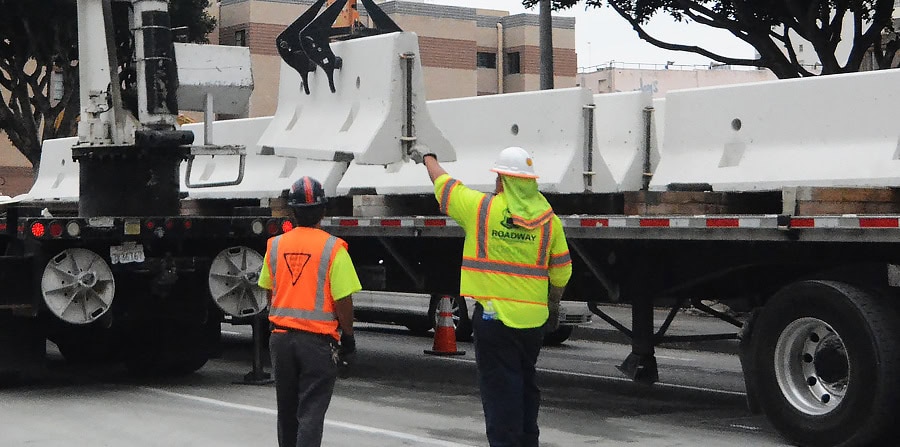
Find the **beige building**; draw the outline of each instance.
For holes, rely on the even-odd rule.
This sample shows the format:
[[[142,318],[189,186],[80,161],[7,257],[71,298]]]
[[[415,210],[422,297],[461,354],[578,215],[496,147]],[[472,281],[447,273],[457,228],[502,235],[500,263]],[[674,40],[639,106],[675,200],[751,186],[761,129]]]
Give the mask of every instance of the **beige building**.
[[[759,70],[742,67],[736,69],[726,66],[713,66],[709,67],[668,65],[612,63],[608,65],[581,69],[577,77],[578,85],[587,87],[595,93],[606,93],[636,91],[648,91],[655,97],[662,97],[670,90],[776,80],[776,76],[768,70]]]
[[[387,1],[379,5],[403,30],[417,33],[428,99],[439,99],[532,90],[539,90],[539,27],[537,14],[510,14],[506,11],[447,6],[410,1]],[[314,0],[224,0],[220,3],[219,44],[249,46],[252,57],[255,90],[252,96],[249,116],[263,116],[273,114],[277,103],[277,90],[281,60],[275,48],[275,38],[312,4]],[[554,63],[554,85],[558,88],[576,86],[575,19],[570,17],[553,17]],[[361,9],[361,21],[367,24],[368,18]]]

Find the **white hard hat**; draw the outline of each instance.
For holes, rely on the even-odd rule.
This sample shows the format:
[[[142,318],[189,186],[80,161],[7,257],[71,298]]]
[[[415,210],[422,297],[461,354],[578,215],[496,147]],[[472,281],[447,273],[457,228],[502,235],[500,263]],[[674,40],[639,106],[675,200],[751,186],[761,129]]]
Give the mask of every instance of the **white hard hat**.
[[[534,171],[533,160],[526,150],[520,147],[508,147],[502,150],[491,171],[504,175],[527,178],[538,178]]]

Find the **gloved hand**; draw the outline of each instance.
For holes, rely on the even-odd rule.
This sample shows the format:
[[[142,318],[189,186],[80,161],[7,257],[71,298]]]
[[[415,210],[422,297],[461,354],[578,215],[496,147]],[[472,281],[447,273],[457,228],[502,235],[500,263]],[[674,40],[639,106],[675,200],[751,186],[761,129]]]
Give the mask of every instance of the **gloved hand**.
[[[338,365],[339,371],[338,373],[340,378],[348,378],[350,374],[350,371],[355,362],[356,352],[356,347],[354,335],[345,334],[341,336],[341,341],[338,353],[338,359],[339,357]]]
[[[415,162],[416,164],[420,164],[424,163],[424,157],[429,155],[434,156],[434,154],[427,151],[427,147],[418,145],[412,147],[408,150],[408,154],[409,158]]]
[[[548,306],[549,314],[548,319],[544,327],[545,333],[548,334],[556,331],[559,327],[560,323],[559,305],[557,302],[555,305],[551,302]]]

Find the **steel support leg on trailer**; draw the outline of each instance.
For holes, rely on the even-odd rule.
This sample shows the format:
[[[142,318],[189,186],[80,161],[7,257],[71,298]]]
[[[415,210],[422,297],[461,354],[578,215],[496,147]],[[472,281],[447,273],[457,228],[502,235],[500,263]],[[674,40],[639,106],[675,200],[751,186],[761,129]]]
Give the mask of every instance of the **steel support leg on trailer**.
[[[252,328],[253,348],[252,370],[244,376],[242,381],[233,382],[237,384],[262,385],[270,384],[274,382],[270,373],[264,371],[262,361],[263,351],[265,350],[264,341],[264,334],[268,329],[268,321],[264,314],[259,314],[254,316],[251,324]]]
[[[618,369],[634,381],[651,384],[658,381],[657,363],[655,358],[654,343],[653,308],[652,299],[635,299],[631,306],[632,316],[632,351]]]

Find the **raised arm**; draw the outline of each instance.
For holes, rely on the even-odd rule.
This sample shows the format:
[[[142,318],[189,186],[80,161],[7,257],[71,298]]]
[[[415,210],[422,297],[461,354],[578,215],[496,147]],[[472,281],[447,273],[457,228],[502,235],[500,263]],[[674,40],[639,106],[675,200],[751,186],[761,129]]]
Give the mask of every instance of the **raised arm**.
[[[442,168],[435,155],[431,154],[428,154],[423,157],[423,162],[425,165],[431,180],[433,184],[437,178],[444,174],[448,173]]]

